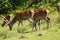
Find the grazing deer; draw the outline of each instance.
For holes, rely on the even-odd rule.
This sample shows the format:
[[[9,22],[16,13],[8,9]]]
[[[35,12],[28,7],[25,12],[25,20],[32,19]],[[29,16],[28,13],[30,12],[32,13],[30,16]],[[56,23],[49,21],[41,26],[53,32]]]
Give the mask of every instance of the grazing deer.
[[[11,21],[11,16],[12,15],[8,14],[4,16],[2,15],[1,15],[3,19],[2,27],[5,27],[3,26],[7,25],[7,23]]]
[[[30,10],[23,10],[25,11],[17,12],[15,16],[12,20],[8,25],[10,29],[11,30],[12,30],[12,26],[15,25],[13,24],[17,22],[15,21],[19,21],[18,26],[20,25],[20,22],[23,26],[22,21],[23,20],[28,20],[31,24],[31,21],[29,19],[34,15],[32,13],[34,12]]]
[[[35,27],[35,30],[37,30],[36,26],[38,22],[38,25],[40,25],[40,22],[39,21],[43,19],[47,22],[47,30],[49,27],[50,18],[48,16],[48,11],[47,10],[43,8],[39,8],[39,9],[34,10],[34,14],[32,20],[33,18],[33,27],[32,31]]]

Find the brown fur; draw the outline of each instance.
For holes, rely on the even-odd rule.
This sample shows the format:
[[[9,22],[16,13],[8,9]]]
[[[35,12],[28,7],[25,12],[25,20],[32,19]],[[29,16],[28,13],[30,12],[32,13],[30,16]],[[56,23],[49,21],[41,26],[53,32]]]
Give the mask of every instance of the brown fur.
[[[19,21],[18,26],[19,26],[21,22],[22,25],[22,20],[28,20],[32,17],[33,23],[33,29],[34,27],[36,31],[37,30],[36,25],[37,22],[39,25],[39,21],[43,19],[46,20],[47,24],[47,28],[49,28],[50,17],[49,19],[48,14],[46,10],[47,9],[41,8],[38,9],[34,10],[34,14],[33,12],[30,11],[32,10],[24,10],[20,12],[17,12],[15,16],[12,21],[8,24],[10,29],[11,30],[12,30],[12,26],[15,25],[13,24],[17,22],[15,21]],[[34,15],[32,15],[32,14],[33,14]],[[29,22],[30,22],[31,21],[29,21]]]
[[[30,20],[28,19],[30,19],[32,14],[31,10],[24,10],[20,12],[17,12],[15,16],[12,21],[8,24],[11,31],[12,30],[12,26],[13,26],[15,22],[16,24],[16,21],[19,21],[18,26],[20,25],[20,22],[23,26],[22,21],[23,20],[28,20],[30,23]]]
[[[16,13],[16,16],[17,20],[20,19],[26,19],[30,17],[31,15],[31,11],[29,10],[24,10],[24,11]]]
[[[48,14],[46,10],[47,9],[41,8],[34,10],[34,14],[33,19],[34,23],[33,21],[33,29],[34,27],[36,31],[37,30],[36,25],[36,23],[40,23],[38,22],[43,19],[46,20],[47,24],[47,28],[49,28],[50,17],[49,19]]]

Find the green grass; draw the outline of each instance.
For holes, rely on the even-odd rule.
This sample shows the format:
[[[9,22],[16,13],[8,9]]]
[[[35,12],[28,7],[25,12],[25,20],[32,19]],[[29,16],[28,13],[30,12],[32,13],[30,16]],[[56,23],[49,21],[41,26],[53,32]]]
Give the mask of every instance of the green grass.
[[[8,26],[5,26],[3,29],[0,24],[0,40],[60,40],[60,19],[59,19],[56,11],[50,14],[49,15],[50,19],[51,17],[50,25],[51,25],[49,29],[47,31],[46,29],[47,27],[45,26],[47,26],[45,21],[42,21],[40,28],[40,31],[38,26],[37,28],[38,30],[34,32],[31,31],[32,27],[30,25],[29,27],[29,22],[27,21],[23,21],[23,25],[24,23],[23,27],[21,24],[18,29],[18,21],[15,25],[14,23],[13,29],[14,30],[10,31]],[[0,20],[0,23],[2,23],[2,20]],[[39,34],[42,34],[40,37]],[[54,13],[54,14],[53,15],[53,13]]]

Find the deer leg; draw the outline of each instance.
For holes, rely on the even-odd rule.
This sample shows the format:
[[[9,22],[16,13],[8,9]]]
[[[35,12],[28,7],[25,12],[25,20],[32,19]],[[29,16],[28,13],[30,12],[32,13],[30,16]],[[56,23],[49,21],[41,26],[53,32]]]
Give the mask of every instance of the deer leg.
[[[23,27],[23,25],[22,21],[19,21],[18,26],[20,25],[20,22]]]
[[[29,19],[28,19],[30,27],[31,25],[32,27],[33,22]]]
[[[34,25],[35,29],[37,32],[37,27],[36,29],[37,24],[35,22]]]
[[[9,26],[10,30],[12,30],[12,26]]]
[[[50,18],[48,16],[46,19],[47,25],[47,30],[50,26]]]
[[[31,23],[33,22],[29,19],[27,20]]]
[[[33,22],[33,26],[32,31],[35,27],[36,32],[37,30],[36,25],[36,21]]]
[[[39,29],[40,31],[40,25],[41,21],[39,19],[38,23]]]
[[[21,22],[22,27],[23,25],[22,20]]]
[[[19,28],[20,22],[19,20],[18,26]]]

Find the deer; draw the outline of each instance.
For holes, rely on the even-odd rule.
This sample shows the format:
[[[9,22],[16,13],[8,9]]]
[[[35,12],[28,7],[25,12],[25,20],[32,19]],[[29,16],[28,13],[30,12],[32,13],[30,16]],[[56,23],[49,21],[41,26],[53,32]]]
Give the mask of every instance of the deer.
[[[23,20],[27,20],[31,23],[33,23],[29,20],[31,19],[33,15],[33,11],[31,10],[24,10],[20,12],[16,12],[16,14],[14,18],[13,18],[11,22],[8,23],[9,29],[12,30],[12,26],[17,22],[15,21],[19,21],[18,26],[18,28],[21,23],[23,26],[22,22]]]
[[[33,26],[32,31],[35,27],[35,30],[37,30],[36,25],[37,27],[37,23],[40,27],[40,20],[45,20],[47,23],[47,30],[50,26],[50,18],[48,16],[49,11],[44,8],[39,8],[35,10],[34,11],[33,16],[32,21],[33,19]]]
[[[32,28],[33,26],[32,31],[35,27],[35,30],[37,30],[36,26],[38,22],[38,25],[40,25],[40,20],[44,19],[47,23],[47,28],[49,28],[50,23],[49,25],[50,22],[50,18],[48,17],[48,13],[46,9],[42,8],[38,8],[40,9],[32,10],[24,10],[20,12],[17,12],[15,16],[12,20],[8,25],[10,30],[12,30],[12,26],[17,22],[15,21],[19,21],[18,26],[21,24],[23,25],[22,22],[23,20],[27,20],[31,23],[33,24]],[[32,23],[29,19],[32,19],[33,21]]]

